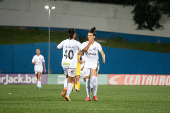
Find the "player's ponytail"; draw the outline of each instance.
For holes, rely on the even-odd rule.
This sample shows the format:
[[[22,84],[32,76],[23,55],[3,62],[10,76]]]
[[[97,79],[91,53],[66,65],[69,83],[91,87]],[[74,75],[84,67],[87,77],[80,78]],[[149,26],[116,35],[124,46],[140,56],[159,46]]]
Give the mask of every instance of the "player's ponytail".
[[[71,28],[67,30],[68,32],[69,37],[72,39],[73,39],[73,36],[75,32],[75,29]]]
[[[92,33],[95,37],[96,35],[96,31],[95,33],[96,28],[94,27],[90,29],[89,32],[90,33]]]

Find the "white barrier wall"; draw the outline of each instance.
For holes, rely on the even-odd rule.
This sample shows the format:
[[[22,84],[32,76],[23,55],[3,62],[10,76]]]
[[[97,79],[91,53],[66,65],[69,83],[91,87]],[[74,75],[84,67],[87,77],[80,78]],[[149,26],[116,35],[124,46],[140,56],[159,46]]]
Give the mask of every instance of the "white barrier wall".
[[[0,25],[9,26],[23,26],[44,27],[48,27],[48,12],[49,11],[44,8],[45,5],[52,5],[56,6],[56,9],[51,11],[51,26],[53,27],[68,28],[72,27],[75,28],[85,29],[89,29],[94,26],[97,27],[97,30],[104,31],[115,32],[124,33],[135,34],[148,35],[155,36],[170,37],[169,33],[170,29],[170,19],[166,17],[162,20],[164,27],[162,30],[151,31],[145,30],[136,30],[137,26],[134,22],[133,19],[133,14],[131,14],[133,7],[131,6],[126,6],[110,4],[91,3],[79,2],[64,1],[42,0],[2,0],[4,1],[0,1]]]

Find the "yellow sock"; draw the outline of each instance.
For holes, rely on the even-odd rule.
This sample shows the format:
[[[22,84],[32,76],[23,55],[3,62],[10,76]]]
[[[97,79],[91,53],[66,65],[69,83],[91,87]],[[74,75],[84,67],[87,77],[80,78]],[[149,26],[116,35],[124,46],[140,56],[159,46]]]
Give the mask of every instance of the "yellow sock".
[[[80,83],[77,83],[77,89],[80,90]]]
[[[75,91],[75,83],[73,83],[73,88]]]

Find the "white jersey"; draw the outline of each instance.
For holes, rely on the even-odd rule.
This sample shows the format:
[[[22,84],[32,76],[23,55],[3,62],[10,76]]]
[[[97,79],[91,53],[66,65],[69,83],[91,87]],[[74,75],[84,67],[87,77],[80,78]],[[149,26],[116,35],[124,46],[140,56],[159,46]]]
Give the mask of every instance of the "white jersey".
[[[83,63],[81,65],[81,70],[83,68],[85,63],[85,58],[83,54],[82,59]]]
[[[101,45],[97,42],[95,40],[94,43],[91,45],[90,46],[87,52],[84,52],[84,54],[86,62],[98,62],[99,58],[98,54],[98,50],[100,52],[102,49]],[[83,43],[81,47],[81,51],[82,50],[88,45],[89,41],[87,41]]]
[[[63,52],[62,65],[63,68],[76,68],[77,66],[77,58],[78,50],[80,49],[81,45],[81,43],[73,39],[71,40],[67,39],[63,41],[57,46],[59,50],[60,49],[63,48]]]
[[[32,62],[36,62],[34,68],[34,70],[41,68],[43,71],[43,67],[42,63],[45,62],[44,57],[42,55],[36,56],[38,55],[35,55],[32,60]]]

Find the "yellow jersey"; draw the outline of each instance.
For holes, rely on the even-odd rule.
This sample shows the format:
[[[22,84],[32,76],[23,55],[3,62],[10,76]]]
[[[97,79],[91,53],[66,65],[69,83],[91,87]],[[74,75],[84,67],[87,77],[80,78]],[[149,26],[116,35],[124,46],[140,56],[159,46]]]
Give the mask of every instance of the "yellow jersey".
[[[81,65],[78,61],[77,63],[77,67],[75,76],[76,75],[80,75],[81,73]],[[78,59],[81,60],[82,60],[81,55],[78,55]]]

